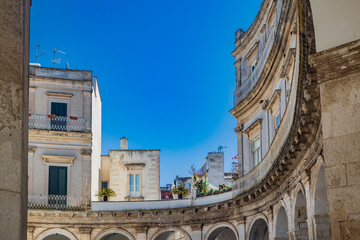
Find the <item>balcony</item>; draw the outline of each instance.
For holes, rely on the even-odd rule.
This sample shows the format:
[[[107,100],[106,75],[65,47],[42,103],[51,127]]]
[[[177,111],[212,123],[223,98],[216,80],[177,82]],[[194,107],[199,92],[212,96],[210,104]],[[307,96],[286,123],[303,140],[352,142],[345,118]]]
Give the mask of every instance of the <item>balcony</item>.
[[[90,129],[89,122],[86,118],[70,117],[61,116],[47,115],[42,115],[34,114],[29,116],[29,124],[28,122],[29,129],[38,129],[58,131],[65,131],[86,132],[90,132]]]
[[[31,209],[40,209],[63,210],[86,210],[88,203],[87,197],[79,196],[56,195],[28,195],[28,208]]]
[[[273,26],[269,32],[270,32],[269,36],[262,51],[261,56],[260,56],[256,66],[248,76],[243,82],[239,88],[234,92],[234,107],[235,107],[243,100],[244,100],[253,89],[256,85],[262,73],[274,43],[276,32],[276,26]]]

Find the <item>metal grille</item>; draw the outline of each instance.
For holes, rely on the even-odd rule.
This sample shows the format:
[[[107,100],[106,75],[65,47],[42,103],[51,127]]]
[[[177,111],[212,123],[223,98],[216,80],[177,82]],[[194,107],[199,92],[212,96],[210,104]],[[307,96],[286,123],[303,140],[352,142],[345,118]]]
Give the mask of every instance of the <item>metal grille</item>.
[[[28,195],[28,208],[33,209],[44,209],[65,210],[85,210],[87,205],[87,198],[82,196],[77,196],[57,195]]]
[[[28,125],[30,129],[41,129],[59,131],[76,131],[81,132],[90,131],[89,121],[86,120],[88,119],[82,118],[75,118],[62,116],[40,115],[34,114],[30,116],[29,117],[29,123]]]

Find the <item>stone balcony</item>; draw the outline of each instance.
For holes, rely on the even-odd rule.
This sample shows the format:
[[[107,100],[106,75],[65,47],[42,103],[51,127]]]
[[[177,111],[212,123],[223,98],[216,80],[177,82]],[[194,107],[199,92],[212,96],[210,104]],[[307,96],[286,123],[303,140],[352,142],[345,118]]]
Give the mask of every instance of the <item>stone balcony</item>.
[[[28,208],[31,209],[39,209],[62,210],[87,210],[88,200],[86,197],[82,196],[77,196],[57,195],[28,195]]]
[[[29,124],[28,122],[29,129],[51,130],[54,131],[64,131],[85,132],[90,132],[91,130],[90,122],[89,120],[85,118],[75,117],[68,117],[51,115],[47,115],[31,114],[33,115],[29,115]]]

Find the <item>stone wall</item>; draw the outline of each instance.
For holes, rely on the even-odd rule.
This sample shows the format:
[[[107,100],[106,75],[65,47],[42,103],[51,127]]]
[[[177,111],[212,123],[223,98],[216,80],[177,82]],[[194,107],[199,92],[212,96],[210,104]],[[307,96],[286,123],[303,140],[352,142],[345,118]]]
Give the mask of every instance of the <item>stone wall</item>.
[[[360,165],[360,73],[360,41],[359,40],[331,49],[316,54],[311,57],[311,62],[316,70],[320,85],[323,141],[323,149],[325,168],[326,181],[331,229],[331,237],[334,239],[356,239],[360,234],[360,215],[359,211],[360,207],[360,179],[359,175]]]
[[[136,198],[132,198],[132,200],[160,200],[160,179],[159,166],[160,150],[110,150],[108,156],[102,156],[100,174],[100,182],[106,181],[111,189],[114,190],[117,196],[110,199],[113,201],[125,201],[129,200],[129,190],[130,186],[129,179],[129,174],[139,174],[140,178],[140,195]]]
[[[6,239],[13,240],[26,238],[26,223],[27,217],[26,213],[27,191],[27,122],[28,108],[27,104],[28,100],[28,68],[29,46],[29,27],[30,1],[15,1],[8,0],[0,2],[0,33],[1,37],[0,46],[0,152],[0,180],[1,184],[0,191],[0,235],[2,239]]]

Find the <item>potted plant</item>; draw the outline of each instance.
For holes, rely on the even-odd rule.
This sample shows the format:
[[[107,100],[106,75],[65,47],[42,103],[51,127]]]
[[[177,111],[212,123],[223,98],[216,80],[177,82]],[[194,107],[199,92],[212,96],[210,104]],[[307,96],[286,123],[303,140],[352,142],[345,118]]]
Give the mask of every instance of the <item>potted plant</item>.
[[[198,181],[197,179],[194,185],[195,188],[197,189],[198,193],[204,192],[205,194],[208,190],[208,182],[207,184],[206,180],[200,179]]]
[[[206,192],[206,196],[208,196],[213,195],[213,191],[215,190],[211,189],[210,190]]]
[[[180,186],[174,186],[171,191],[172,191],[172,193],[176,195],[176,194],[178,195],[178,199],[182,199],[184,196],[184,198],[188,196],[189,192],[189,189],[182,185],[178,185]]]
[[[98,197],[102,197],[104,202],[108,201],[108,198],[112,197],[116,197],[116,194],[112,189],[108,188],[103,188],[101,189],[100,189],[96,195]]]

